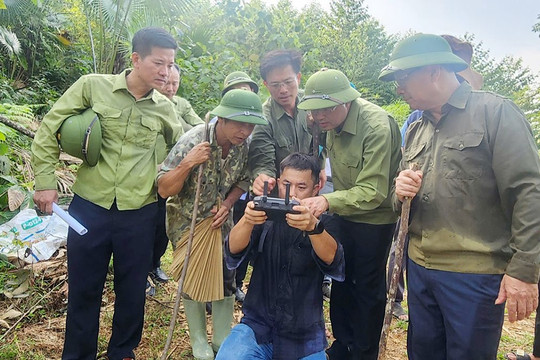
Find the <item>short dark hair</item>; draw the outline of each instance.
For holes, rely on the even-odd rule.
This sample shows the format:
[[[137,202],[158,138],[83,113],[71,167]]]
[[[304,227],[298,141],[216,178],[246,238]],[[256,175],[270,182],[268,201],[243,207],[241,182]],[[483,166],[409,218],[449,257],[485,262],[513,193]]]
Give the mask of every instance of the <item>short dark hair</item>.
[[[267,74],[274,69],[283,67],[289,65],[293,68],[293,70],[296,74],[300,73],[302,62],[302,55],[299,51],[292,49],[282,49],[280,50],[274,50],[269,52],[265,54],[261,61],[260,68],[260,73],[262,78],[266,81]]]
[[[179,75],[181,75],[181,70],[178,64],[174,63],[174,65],[173,65],[176,70],[177,70]]]
[[[151,53],[153,47],[158,47],[168,49],[172,49],[176,50],[177,46],[176,42],[170,33],[161,28],[157,27],[145,27],[145,28],[138,30],[135,34],[132,41],[132,52],[136,52],[143,58]]]
[[[292,153],[282,160],[280,164],[280,174],[287,168],[291,168],[295,170],[301,171],[305,171],[307,170],[311,171],[314,184],[319,184],[319,174],[321,170],[318,160],[311,155],[295,152],[297,153]]]

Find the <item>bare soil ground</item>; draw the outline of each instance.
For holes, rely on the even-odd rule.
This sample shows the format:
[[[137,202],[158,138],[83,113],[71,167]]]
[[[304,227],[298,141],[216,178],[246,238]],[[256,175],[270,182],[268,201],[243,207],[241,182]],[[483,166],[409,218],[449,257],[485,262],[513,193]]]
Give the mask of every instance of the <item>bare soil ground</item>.
[[[19,298],[10,298],[0,294],[0,320],[4,321],[0,330],[0,360],[60,359],[61,355],[65,325],[65,297],[67,289],[65,282],[65,255],[46,266],[34,271],[30,281],[31,285],[27,292],[30,296]],[[165,344],[176,293],[176,283],[171,281],[163,285],[158,285],[155,297],[147,297],[145,324],[142,340],[136,351],[137,359],[159,359]],[[502,359],[506,352],[520,348],[529,351],[532,347],[534,324],[534,316],[530,318],[514,324],[505,321],[499,351],[498,359]],[[98,343],[100,354],[104,355],[109,336],[113,313],[114,295],[112,287],[112,275],[109,275],[104,291],[100,321],[101,325]],[[399,360],[406,359],[406,335],[407,323],[393,319],[392,325],[388,340],[386,360]],[[187,325],[182,311],[180,311],[170,352],[170,359],[192,359],[187,331]],[[2,315],[14,309],[22,314],[16,317],[3,319]],[[241,305],[236,303],[235,319],[237,323],[241,317]],[[165,270],[170,262],[169,251],[165,258]],[[325,312],[328,317],[328,303],[325,303]],[[207,330],[211,333],[211,325]],[[330,330],[329,320],[327,325]]]

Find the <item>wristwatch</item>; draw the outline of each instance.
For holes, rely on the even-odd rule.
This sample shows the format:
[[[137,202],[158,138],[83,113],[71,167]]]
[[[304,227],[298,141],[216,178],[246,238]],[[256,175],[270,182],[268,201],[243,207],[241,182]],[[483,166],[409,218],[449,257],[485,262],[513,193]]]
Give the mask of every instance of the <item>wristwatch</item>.
[[[322,222],[319,220],[318,219],[314,229],[311,231],[309,231],[305,232],[309,235],[316,235],[320,234],[325,230],[323,222]]]

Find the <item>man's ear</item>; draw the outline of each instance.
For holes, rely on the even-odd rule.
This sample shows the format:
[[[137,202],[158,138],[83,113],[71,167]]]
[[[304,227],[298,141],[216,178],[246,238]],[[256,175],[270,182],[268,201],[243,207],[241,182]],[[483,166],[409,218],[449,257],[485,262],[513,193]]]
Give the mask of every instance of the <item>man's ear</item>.
[[[297,81],[298,86],[300,86],[301,76],[301,72],[300,72],[296,75]]]
[[[138,68],[138,66],[140,62],[142,59],[139,53],[135,52],[134,51],[131,55],[131,57],[132,63],[134,68]]]
[[[432,81],[436,81],[441,75],[441,73],[443,70],[441,66],[439,65],[434,65],[429,69],[431,78]]]
[[[313,191],[312,195],[313,197],[318,195],[319,191],[321,190],[320,185],[320,180],[318,183],[314,185],[313,190]]]

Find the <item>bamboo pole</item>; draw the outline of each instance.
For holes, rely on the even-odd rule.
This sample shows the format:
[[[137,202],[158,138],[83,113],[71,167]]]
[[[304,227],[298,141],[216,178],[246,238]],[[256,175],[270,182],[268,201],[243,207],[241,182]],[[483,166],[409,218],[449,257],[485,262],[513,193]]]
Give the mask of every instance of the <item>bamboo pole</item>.
[[[199,165],[198,171],[197,184],[191,223],[183,269],[179,280],[175,303],[173,310],[173,314],[171,319],[167,338],[165,346],[160,359],[162,360],[166,360],[168,356],[168,352],[170,347],[178,313],[180,303],[182,295],[183,285],[186,276],[193,240],[197,216],[201,190],[202,177],[204,168],[204,163]],[[208,115],[205,121],[205,125],[206,141],[209,141],[208,124]]]

